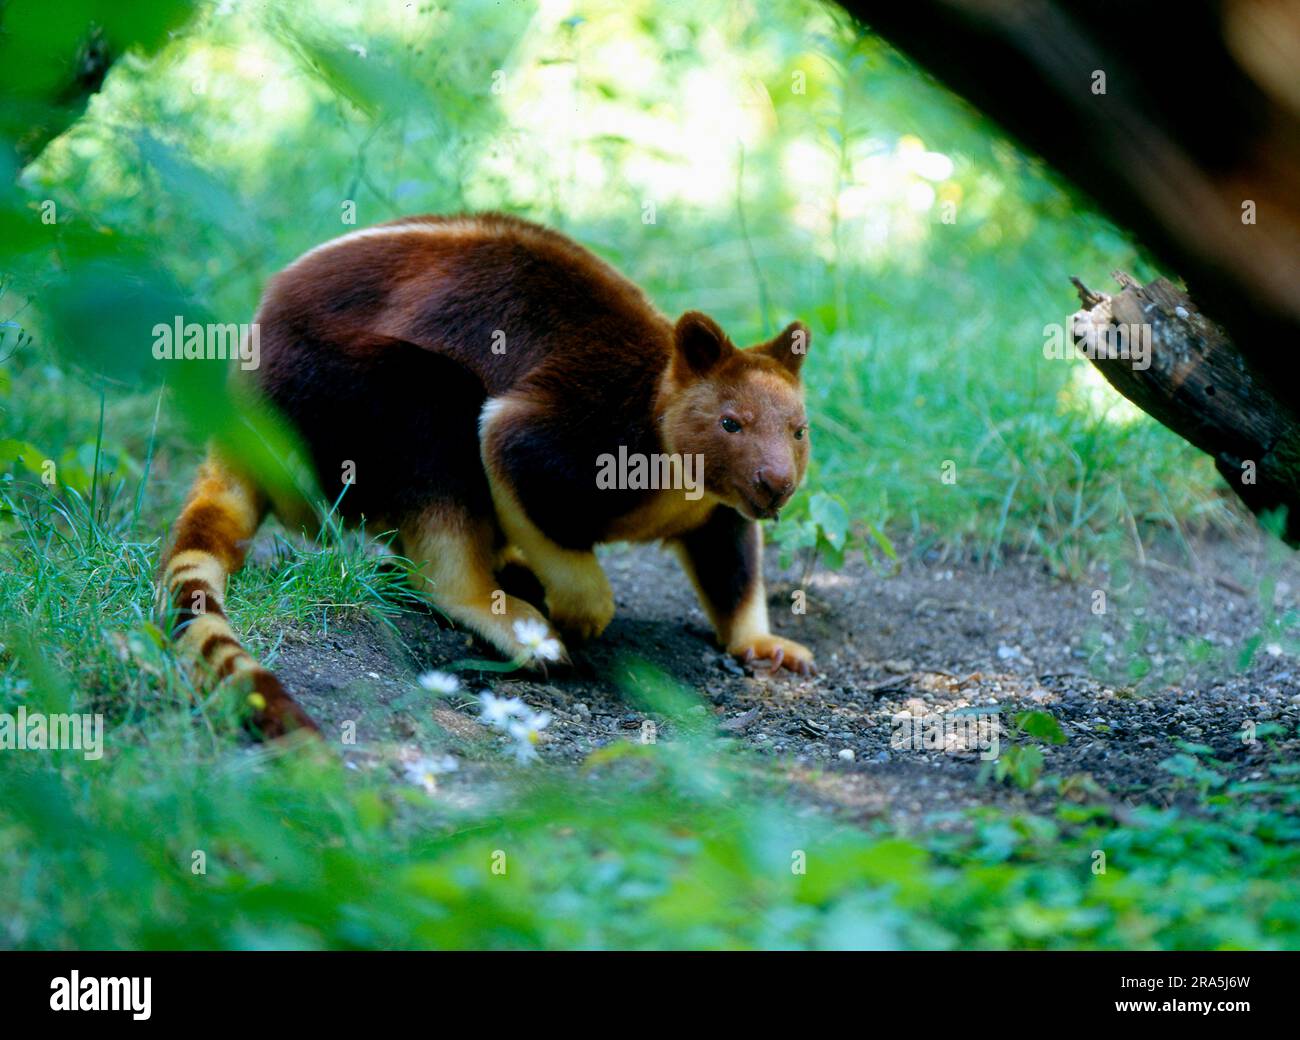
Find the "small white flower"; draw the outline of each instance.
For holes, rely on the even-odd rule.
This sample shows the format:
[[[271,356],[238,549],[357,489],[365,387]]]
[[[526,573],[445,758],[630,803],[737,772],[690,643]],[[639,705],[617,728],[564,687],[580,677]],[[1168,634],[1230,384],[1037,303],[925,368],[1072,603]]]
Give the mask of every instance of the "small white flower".
[[[440,696],[445,696],[456,692],[460,687],[459,679],[452,675],[438,671],[429,671],[420,675],[417,680],[418,684],[426,690]]]
[[[540,739],[540,731],[548,725],[552,718],[549,712],[535,713],[530,712],[524,717],[507,725],[507,731],[515,742],[514,750],[517,761],[524,763],[532,761],[538,757],[535,748]]]
[[[480,717],[482,722],[508,734],[514,742],[512,749],[519,763],[526,763],[538,758],[535,747],[539,740],[540,731],[550,723],[552,717],[549,712],[535,712],[519,698],[499,698],[490,693],[482,693],[480,697],[482,712]]]
[[[526,646],[533,647],[545,639],[548,633],[547,626],[542,622],[532,617],[515,621],[513,626],[515,635],[518,641]]]
[[[405,764],[405,779],[409,782],[421,787],[429,794],[435,793],[437,786],[437,776],[444,773],[455,772],[458,768],[458,761],[451,754],[438,757],[426,756]]]
[[[481,721],[488,725],[501,729],[505,728],[510,719],[526,715],[529,709],[519,697],[501,698],[487,692],[480,694],[481,712]]]
[[[535,619],[516,620],[513,627],[516,639],[529,650],[531,657],[548,661],[559,661],[562,655],[562,647],[558,640],[549,636],[549,631],[545,623]]]
[[[538,646],[535,652],[536,656],[543,660],[555,662],[560,660],[562,656],[562,646],[558,639],[553,638],[549,638],[542,641]]]

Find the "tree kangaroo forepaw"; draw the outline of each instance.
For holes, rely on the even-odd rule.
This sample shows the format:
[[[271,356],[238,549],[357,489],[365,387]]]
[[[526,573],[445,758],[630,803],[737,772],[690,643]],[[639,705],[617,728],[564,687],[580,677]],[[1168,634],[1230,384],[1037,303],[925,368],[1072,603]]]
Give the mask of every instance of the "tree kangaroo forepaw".
[[[773,675],[783,667],[802,676],[809,676],[817,673],[812,652],[800,643],[773,634],[764,634],[733,641],[727,648],[728,652],[744,663],[751,664],[762,659],[768,661]]]

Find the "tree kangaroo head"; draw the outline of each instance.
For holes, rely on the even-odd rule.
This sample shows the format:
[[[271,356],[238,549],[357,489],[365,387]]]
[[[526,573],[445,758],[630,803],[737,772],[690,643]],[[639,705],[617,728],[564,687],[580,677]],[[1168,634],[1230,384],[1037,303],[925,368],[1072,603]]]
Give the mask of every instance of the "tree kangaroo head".
[[[772,518],[789,500],[804,475],[811,447],[799,371],[811,340],[806,327],[795,321],[771,340],[745,349],[736,348],[715,321],[699,311],[682,314],[674,329],[675,348],[662,415],[663,436],[670,452],[703,456],[705,490],[750,519]]]

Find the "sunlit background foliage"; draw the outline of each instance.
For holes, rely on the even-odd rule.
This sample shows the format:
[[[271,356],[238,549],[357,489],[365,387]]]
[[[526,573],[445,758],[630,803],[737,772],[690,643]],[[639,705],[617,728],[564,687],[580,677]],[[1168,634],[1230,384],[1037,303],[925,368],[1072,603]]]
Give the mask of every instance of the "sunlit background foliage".
[[[776,534],[788,550],[895,552],[894,541],[997,560],[1024,550],[1066,576],[1162,535],[1238,525],[1207,460],[1112,394],[1087,363],[1044,358],[1044,328],[1075,309],[1069,274],[1100,285],[1113,268],[1158,274],[1126,238],[978,116],[836,10],[811,2],[396,2],[392,0],[134,5],[73,1],[3,6],[0,77],[10,143],[47,97],[43,71],[68,54],[91,17],[130,53],[114,64],[103,87],[27,165],[19,147],[0,156],[0,452],[5,510],[0,518],[0,694],[5,702],[107,711],[117,728],[116,748],[94,774],[75,762],[0,761],[7,793],[0,820],[0,945],[588,946],[1261,945],[1296,941],[1297,911],[1276,882],[1296,865],[1262,839],[1217,822],[1160,817],[1121,826],[1102,809],[1071,809],[1060,819],[981,817],[927,841],[813,825],[758,792],[734,795],[731,753],[703,741],[621,764],[601,791],[533,781],[488,817],[536,867],[501,883],[483,875],[484,838],[419,797],[323,764],[242,751],[223,710],[193,689],[156,629],[150,595],[158,550],[207,437],[235,438],[272,468],[288,454],[287,432],[226,398],[219,368],[154,361],[151,326],[172,319],[248,322],[267,278],[305,249],[352,228],[410,213],[500,209],[554,225],[610,259],[671,315],[692,307],[713,313],[738,342],[754,341],[798,316],[814,331],[807,380],[816,456],[804,491]],[[360,544],[340,538],[315,555],[283,536],[276,557],[233,583],[231,613],[264,654],[286,618],[322,626],[348,611],[391,612],[401,597]],[[1088,877],[1085,853],[1103,829],[1113,845],[1157,843],[1139,876]],[[803,880],[789,875],[791,845],[816,844],[829,867]],[[200,884],[188,874],[188,851],[204,846],[224,865]],[[57,462],[59,488],[39,484],[43,460]],[[1142,902],[1152,885],[1168,893],[1161,908]],[[956,485],[939,480],[945,459],[956,464]]]
[[[1147,269],[1121,234],[1090,213],[972,112],[836,13],[811,4],[473,4],[372,4],[209,4],[150,61],[120,61],[84,117],[23,174],[28,207],[52,199],[59,224],[42,230],[9,292],[14,312],[26,281],[73,241],[87,270],[66,295],[34,299],[21,324],[74,364],[146,385],[183,376],[150,358],[148,330],[172,301],[188,317],[247,322],[268,276],[308,247],[348,229],[410,213],[500,209],[566,230],[617,264],[671,314],[694,307],[713,312],[739,342],[755,340],[797,315],[813,328],[816,358],[808,374],[819,451],[809,487],[839,496],[862,521],[974,538],[978,551],[1029,543],[1066,571],[1084,566],[1092,538],[1156,520],[1222,518],[1210,465],[1110,392],[1088,364],[1045,359],[1043,325],[1062,322],[1074,305],[1069,273],[1099,284],[1113,267]],[[201,407],[190,417],[197,436],[215,421]],[[945,458],[957,464],[955,487],[937,479]],[[86,438],[86,425],[67,424],[47,434]],[[1125,472],[1123,459],[1148,460],[1140,480]],[[110,447],[128,432],[109,429]]]

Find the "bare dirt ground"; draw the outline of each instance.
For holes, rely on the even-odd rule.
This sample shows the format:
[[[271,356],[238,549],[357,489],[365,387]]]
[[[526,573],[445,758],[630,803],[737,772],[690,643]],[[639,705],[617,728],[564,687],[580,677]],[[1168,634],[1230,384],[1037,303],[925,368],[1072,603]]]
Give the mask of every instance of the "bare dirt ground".
[[[650,546],[615,550],[604,556],[620,613],[602,638],[576,652],[574,670],[548,677],[464,671],[461,692],[439,702],[414,684],[419,672],[490,654],[431,615],[407,615],[393,632],[361,618],[320,637],[287,633],[272,664],[329,733],[354,719],[358,744],[348,752],[360,765],[402,773],[403,763],[424,754],[451,752],[462,767],[439,781],[449,796],[464,795],[505,767],[503,739],[477,722],[479,691],[518,697],[553,716],[539,747],[542,760],[564,769],[611,742],[644,739],[646,717],[619,692],[620,665],[630,658],[646,660],[700,697],[694,713],[714,715],[719,732],[751,748],[760,770],[804,798],[849,819],[887,818],[897,826],[973,805],[1041,809],[1064,793],[1083,792],[1123,805],[1189,803],[1186,783],[1160,765],[1190,743],[1222,764],[1214,767],[1233,782],[1264,778],[1270,762],[1295,761],[1300,750],[1300,664],[1269,625],[1300,606],[1300,565],[1262,537],[1244,543],[1200,542],[1164,555],[1183,562],[1097,570],[1081,583],[1057,580],[1039,560],[1007,559],[996,568],[906,548],[896,573],[880,573],[858,559],[837,572],[814,570],[804,585],[807,613],[791,612],[797,572],[782,572],[768,554],[769,597],[774,630],[809,644],[817,654],[820,674],[807,679],[742,667],[718,652],[689,585],[670,556]],[[971,717],[1000,722],[999,747],[1032,743],[1045,753],[1044,774],[1066,782],[1030,789],[981,778],[981,756],[963,727]],[[1062,745],[1044,745],[1014,732],[1014,716],[1034,708],[1053,714],[1066,738]],[[957,733],[900,747],[909,725],[932,726],[937,717]],[[673,722],[654,717],[656,741],[674,740]],[[1239,666],[1246,647],[1254,647],[1248,667]]]

